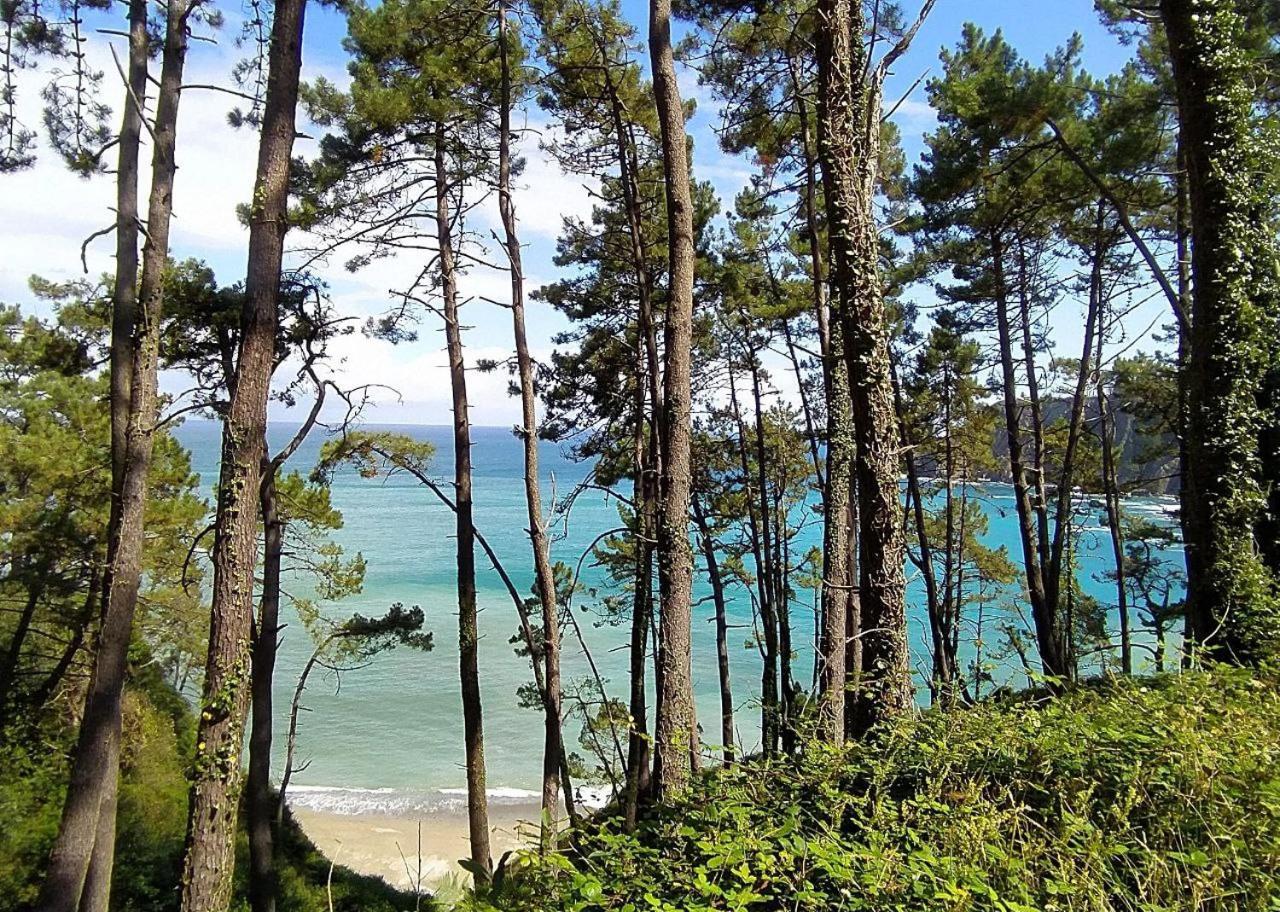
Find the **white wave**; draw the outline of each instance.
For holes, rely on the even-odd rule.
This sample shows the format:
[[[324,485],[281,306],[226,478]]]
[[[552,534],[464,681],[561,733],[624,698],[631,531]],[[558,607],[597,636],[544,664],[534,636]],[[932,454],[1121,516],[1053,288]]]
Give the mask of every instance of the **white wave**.
[[[491,801],[524,801],[540,798],[540,793],[524,789],[500,786],[486,790],[486,795]],[[468,790],[464,787],[452,788],[438,789],[439,793],[445,795],[466,797]]]
[[[372,788],[314,785],[298,785],[289,787],[287,799],[290,807],[343,815],[373,814],[391,816],[412,816],[420,814],[465,814],[467,790],[463,787],[423,790],[400,789],[385,787]],[[500,786],[486,790],[490,805],[523,805],[537,802],[540,793],[520,788]]]
[[[430,790],[314,785],[291,785],[287,797],[289,807],[341,815],[377,815],[406,817],[435,814],[458,815],[466,813],[466,787],[453,787]],[[490,806],[537,805],[540,792],[509,786],[496,786],[486,791]],[[575,802],[579,807],[592,810],[602,808],[616,797],[613,789],[606,785],[579,785],[574,788]]]

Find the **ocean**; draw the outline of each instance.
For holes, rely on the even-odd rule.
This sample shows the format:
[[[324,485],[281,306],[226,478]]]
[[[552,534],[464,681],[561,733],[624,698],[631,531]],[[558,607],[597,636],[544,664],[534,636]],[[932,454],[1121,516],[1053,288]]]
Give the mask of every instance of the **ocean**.
[[[337,813],[403,813],[432,810],[461,811],[465,803],[461,700],[459,691],[453,514],[411,476],[369,480],[346,468],[332,479],[332,504],[344,514],[344,526],[331,537],[349,553],[361,552],[368,564],[362,593],[321,607],[325,616],[379,615],[396,602],[423,608],[435,645],[430,653],[404,648],[380,654],[366,666],[339,675],[318,669],[311,676],[300,716],[297,760],[307,766],[292,777],[290,804]],[[532,679],[528,660],[516,654],[510,641],[520,627],[504,583],[477,546],[481,686],[490,801],[522,804],[538,793],[543,735],[539,710],[521,707],[517,690]],[[523,482],[522,444],[509,428],[473,427],[475,521],[523,594],[533,583]],[[606,623],[589,608],[603,596],[603,573],[588,556],[581,566],[584,589],[573,599],[578,626],[611,696],[627,699],[627,629]],[[749,751],[758,745],[760,656],[752,643],[752,605],[740,589],[729,602],[730,658],[740,745]],[[705,579],[697,578],[694,592],[693,663],[696,704],[708,744],[719,741],[719,700],[713,612]],[[553,528],[552,558],[574,567],[598,535],[621,525],[616,501],[598,490],[580,493],[569,516]],[[282,768],[290,699],[314,645],[286,599],[275,685],[276,736],[274,758],[277,778]],[[1115,588],[1103,575],[1112,565],[1109,537],[1098,516],[1085,516],[1078,560],[1082,588],[1109,605]],[[220,424],[190,419],[176,429],[210,498],[217,476]],[[982,500],[991,521],[986,543],[1019,555],[1012,492],[1008,485],[983,485]],[[815,623],[812,590],[799,589],[792,607],[795,678],[804,686],[811,680]],[[590,465],[570,460],[558,444],[541,444],[542,495],[564,497],[589,475]],[[376,426],[434,443],[433,477],[452,479],[452,430],[444,426]],[[916,578],[910,585],[910,636],[918,672],[927,665],[923,588]],[[565,634],[563,669],[566,687],[591,673],[572,626]],[[289,467],[307,473],[316,463],[325,435],[318,429],[290,460]],[[1172,498],[1136,498],[1125,502],[1128,510],[1167,520]],[[792,548],[796,555],[821,542],[821,524],[809,521]],[[291,437],[297,425],[276,421],[269,432],[273,451]],[[308,578],[295,572],[284,579],[285,592],[309,597]],[[579,751],[580,720],[565,728],[569,748]],[[993,600],[986,639],[990,651],[998,608]]]

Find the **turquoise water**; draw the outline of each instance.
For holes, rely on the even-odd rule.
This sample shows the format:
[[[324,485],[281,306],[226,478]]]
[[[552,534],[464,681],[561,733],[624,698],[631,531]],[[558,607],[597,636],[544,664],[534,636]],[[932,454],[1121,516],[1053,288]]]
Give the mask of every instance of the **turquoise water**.
[[[331,617],[381,614],[395,601],[423,608],[436,645],[430,653],[402,649],[380,655],[368,666],[336,677],[320,670],[311,675],[300,723],[298,759],[310,764],[293,778],[291,801],[302,806],[345,812],[461,807],[464,779],[458,659],[452,513],[412,478],[363,479],[349,469],[335,476],[331,500],[345,516],[345,527],[333,536],[350,552],[361,551],[368,563],[363,593],[322,608]],[[479,547],[480,664],[489,788],[494,801],[526,799],[539,785],[542,740],[541,715],[518,705],[517,688],[532,678],[527,660],[515,654],[509,640],[519,625],[507,591]],[[519,441],[507,428],[473,428],[475,523],[497,552],[523,594],[532,583]],[[743,593],[729,604],[731,661],[740,743],[749,750],[758,743],[759,653],[747,645],[752,623],[750,600]],[[693,664],[697,707],[710,741],[718,740],[719,700],[712,605],[695,601],[709,593],[701,580],[695,593]],[[620,525],[615,503],[596,490],[579,495],[567,522],[557,525],[552,557],[573,566],[598,534]],[[627,628],[602,625],[590,611],[590,593],[574,598],[579,626],[611,694],[625,700],[627,689]],[[286,604],[276,683],[276,774],[282,766],[289,700],[313,645]],[[1113,598],[1112,585],[1097,578],[1111,566],[1109,537],[1095,517],[1086,519],[1080,551],[1081,579],[1085,589],[1108,604]],[[220,426],[193,419],[177,430],[207,488],[216,481]],[[803,685],[810,681],[814,638],[812,592],[800,589],[791,608],[796,678]],[[988,485],[982,491],[991,522],[987,543],[1017,552],[1012,493],[1008,486]],[[590,467],[567,459],[556,444],[541,445],[544,498],[554,490],[562,497],[587,476]],[[383,427],[435,443],[434,475],[443,481],[452,476],[451,430],[446,427]],[[926,656],[922,586],[912,582],[911,641],[917,656]],[[586,677],[589,667],[572,630],[566,633],[563,668],[566,679]],[[323,437],[317,432],[295,455],[289,466],[305,472],[314,465]],[[797,555],[820,543],[821,525],[810,521],[792,550]],[[1130,502],[1127,508],[1162,516],[1172,501],[1155,499]],[[270,431],[274,448],[290,437],[295,427],[280,421]],[[602,575],[587,558],[581,580],[588,586],[601,584]],[[306,593],[306,580],[292,579],[284,587]],[[579,725],[573,722],[566,734],[575,747]]]

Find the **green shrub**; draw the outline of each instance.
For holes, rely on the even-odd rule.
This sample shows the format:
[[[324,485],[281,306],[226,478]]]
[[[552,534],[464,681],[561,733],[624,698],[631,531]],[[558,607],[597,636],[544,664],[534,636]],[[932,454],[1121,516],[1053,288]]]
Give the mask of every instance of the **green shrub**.
[[[1062,910],[1278,910],[1280,905],[1280,700],[1275,676],[1217,670],[1158,679],[1117,680],[1082,687],[1059,699],[1014,698],[950,712],[929,712],[879,732],[874,741],[838,752],[815,745],[798,758],[709,771],[686,800],[643,822],[634,836],[621,833],[616,821],[600,821],[574,835],[571,850],[546,860],[524,854],[491,901],[506,908],[560,910],[848,909],[853,910]]]

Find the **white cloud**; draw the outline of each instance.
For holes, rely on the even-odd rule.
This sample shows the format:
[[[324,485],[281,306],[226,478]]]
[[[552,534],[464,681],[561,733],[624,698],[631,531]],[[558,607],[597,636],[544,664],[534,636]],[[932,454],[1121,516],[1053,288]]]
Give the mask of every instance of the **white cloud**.
[[[234,284],[243,273],[248,233],[236,217],[236,207],[251,195],[257,148],[256,133],[230,128],[225,114],[237,101],[223,93],[188,89],[181,100],[171,242],[172,256],[205,258],[214,268],[221,284]],[[79,246],[90,234],[109,225],[114,217],[114,182],[109,174],[85,180],[68,172],[52,150],[42,145],[35,167],[3,178],[0,188],[0,300],[29,304],[27,282],[32,273],[60,281],[83,276]],[[450,420],[449,387],[438,317],[425,315],[416,341],[396,347],[356,334],[334,346],[342,362],[335,367],[344,385],[383,384],[399,390],[403,404],[390,393],[378,394],[370,419],[419,423],[444,423]],[[516,184],[516,205],[526,252],[529,289],[539,284],[533,276],[547,264],[565,215],[589,217],[595,178],[563,174],[537,141],[549,128],[534,123],[517,151],[528,161]],[[422,266],[421,257],[405,256],[379,261],[352,275],[342,267],[349,254],[341,251],[319,269],[341,311],[363,317],[384,312],[395,302],[390,290],[406,287]],[[506,272],[474,266],[459,281],[463,297],[476,299],[465,307],[469,364],[481,358],[503,359],[511,354],[510,312],[479,300],[508,301],[511,289]],[[229,85],[228,75],[240,53],[231,40],[239,26],[229,20],[218,44],[192,43],[185,83]],[[482,374],[469,371],[474,421],[481,424],[511,424],[518,417],[518,403],[508,396],[506,373]],[[117,118],[125,96],[106,45],[98,42],[89,49],[90,62],[104,72],[104,96]],[[29,125],[40,123],[39,89],[44,76],[39,70],[20,73],[19,118]],[[110,233],[96,239],[85,253],[90,275],[102,274],[113,269],[113,240]],[[492,199],[473,214],[472,229],[484,236],[500,225]],[[348,82],[343,68],[330,56],[318,66],[306,66],[305,79],[322,74],[340,86]],[[149,188],[150,139],[144,136],[141,202],[144,212]],[[546,336],[532,340],[541,357],[550,355]],[[165,388],[177,392],[184,385],[179,377],[166,377]],[[300,140],[299,152],[314,155],[316,142]],[[494,263],[503,262],[494,250],[483,253]],[[531,326],[546,320],[532,313]]]

